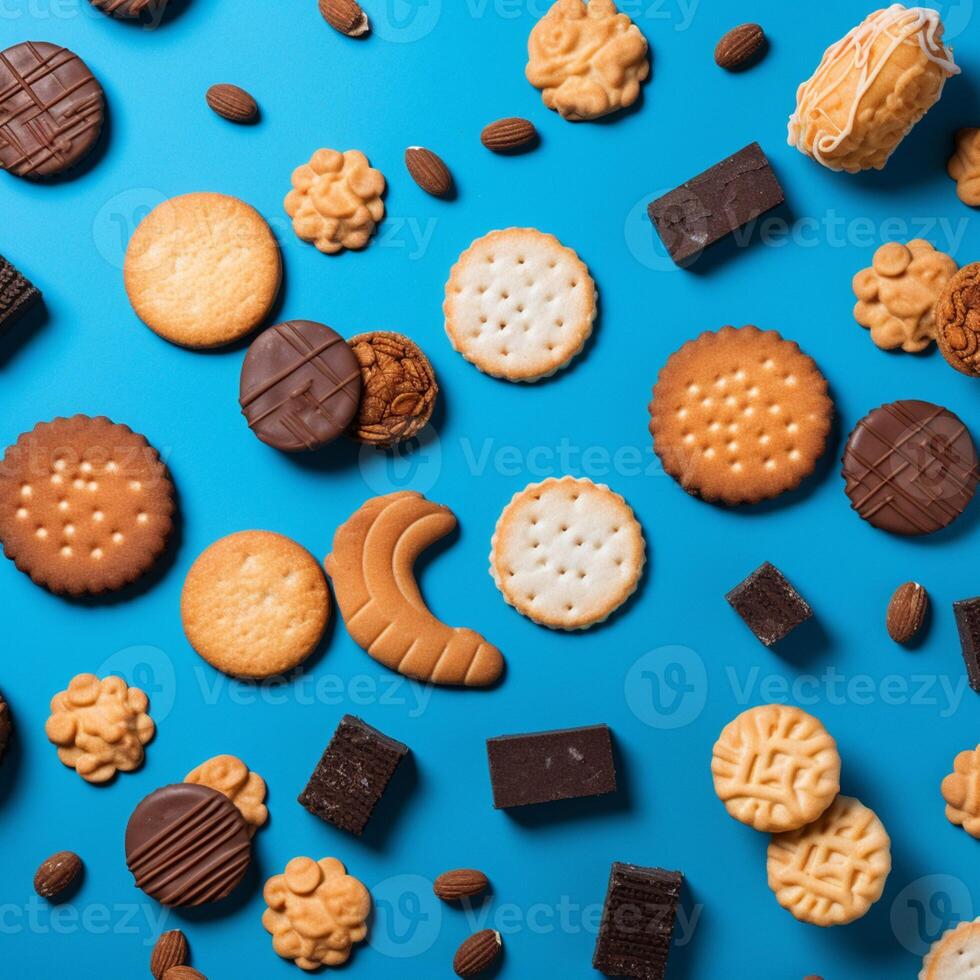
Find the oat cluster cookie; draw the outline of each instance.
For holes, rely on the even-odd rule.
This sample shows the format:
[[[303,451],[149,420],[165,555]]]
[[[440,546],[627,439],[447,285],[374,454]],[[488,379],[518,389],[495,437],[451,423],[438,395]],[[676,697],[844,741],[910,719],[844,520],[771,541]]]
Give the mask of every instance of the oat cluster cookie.
[[[960,752],[955,758],[952,772],[943,779],[941,786],[942,795],[946,803],[946,816],[952,824],[961,826],[971,836],[980,839],[980,745],[976,749]]]
[[[965,128],[958,131],[955,138],[955,150],[947,165],[947,172],[956,183],[957,195],[963,203],[974,207],[980,205],[980,128]]]
[[[209,787],[223,794],[238,808],[246,822],[251,835],[268,820],[268,810],[265,804],[266,785],[262,777],[252,771],[237,757],[229,755],[219,755],[208,760],[197,767],[186,776],[184,781]]]

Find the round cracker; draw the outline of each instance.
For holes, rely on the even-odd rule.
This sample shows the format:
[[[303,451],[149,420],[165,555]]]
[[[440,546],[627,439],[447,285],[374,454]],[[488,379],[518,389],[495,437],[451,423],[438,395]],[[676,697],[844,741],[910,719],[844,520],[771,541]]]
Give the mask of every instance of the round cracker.
[[[445,289],[444,313],[446,330],[454,349],[483,372],[507,380],[529,382],[551,375],[569,363],[583,348],[592,331],[597,312],[597,290],[587,267],[573,250],[563,245],[556,237],[527,227],[491,232],[473,242],[454,265]]]
[[[196,560],[187,574],[181,597],[181,613],[185,634],[192,647],[211,665],[232,676],[262,678],[282,674],[297,666],[314,650],[320,640],[329,617],[330,601],[324,575],[315,559],[297,543],[275,532],[253,531],[236,532],[213,543]]]
[[[191,193],[163,201],[139,224],[128,245],[124,263],[124,285],[135,312],[148,327],[172,343],[192,348],[211,348],[230,343],[252,332],[267,316],[278,293],[281,280],[281,260],[278,246],[269,225],[255,209],[237,198],[215,193]]]
[[[971,922],[962,922],[956,927],[945,932],[931,947],[924,958],[918,980],[980,980],[980,918]]]
[[[636,591],[645,563],[645,544],[642,530],[626,500],[603,485],[568,476],[529,485],[511,499],[498,521],[491,543],[490,572],[507,603],[536,623],[556,629],[572,630],[585,629],[606,619]]]

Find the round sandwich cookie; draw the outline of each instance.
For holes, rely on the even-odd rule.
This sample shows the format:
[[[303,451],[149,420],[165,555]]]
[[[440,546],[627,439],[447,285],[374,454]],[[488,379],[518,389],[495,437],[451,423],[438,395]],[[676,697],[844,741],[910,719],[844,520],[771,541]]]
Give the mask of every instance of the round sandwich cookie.
[[[980,262],[965,266],[949,279],[939,296],[935,308],[935,323],[938,346],[946,361],[960,373],[980,378]]]
[[[685,344],[668,359],[657,380],[649,408],[654,447],[666,471],[687,491],[708,501],[734,505],[760,502],[795,488],[812,473],[826,446],[834,410],[826,381],[813,360],[774,331],[763,331],[754,326],[724,327],[716,332],[706,332]]]
[[[375,331],[354,336],[349,342],[361,370],[362,396],[354,422],[349,433],[355,440],[384,449],[414,437],[426,426],[431,418],[439,391],[434,372],[428,358],[412,340],[398,333],[383,331]]]
[[[338,438],[349,426],[357,413],[362,391],[361,369],[356,357],[342,336],[328,326],[309,320],[295,320],[278,324],[263,331],[250,346],[241,370],[239,402],[250,427],[260,440],[277,449],[288,452],[318,449]]]
[[[268,531],[240,531],[214,542],[194,562],[185,579],[181,597],[181,615],[186,638],[201,657],[217,669],[237,677],[262,678],[283,674],[300,664],[318,645],[330,615],[330,600],[325,578],[319,564],[305,549],[287,537]]]
[[[124,284],[135,313],[148,327],[172,343],[191,348],[213,348],[233,342],[252,332],[267,316],[279,291],[282,273],[280,251],[270,227],[256,210],[239,199],[218,193],[190,193],[163,201],[140,222],[128,244],[124,262]]]
[[[961,922],[954,928],[950,929],[934,942],[924,958],[918,980],[980,980],[980,919]]]
[[[583,348],[591,333],[597,313],[597,290],[588,269],[576,253],[553,236],[530,228],[512,228],[490,233],[473,242],[454,265],[445,289],[444,313],[446,330],[454,349],[483,372],[505,380],[529,382],[545,378],[568,364]]]
[[[932,403],[916,400],[903,400],[884,405],[874,410],[859,422],[849,437],[844,452],[842,473],[852,508],[873,526],[896,534],[910,536],[928,534],[945,528],[960,516],[973,498],[980,476],[975,445],[964,423],[954,413]]]
[[[33,178],[53,177],[71,170],[96,146],[104,121],[104,94],[101,86],[85,63],[68,49],[47,42],[27,41],[0,51],[0,168],[22,177]]]
[[[90,0],[93,6],[108,15],[118,19],[137,19],[145,13],[159,21],[167,5],[168,0]]]
[[[126,861],[136,886],[152,898],[169,907],[196,906],[221,900],[237,886],[245,874],[251,859],[251,837],[247,823],[240,810],[221,792],[200,784],[178,783],[157,789],[141,801],[131,815],[125,833]]]
[[[75,595],[96,594],[121,588],[148,571],[163,551],[173,527],[175,490],[165,465],[143,436],[106,418],[78,415],[39,424],[7,449],[0,466],[0,537],[6,556],[37,583],[55,593]]]
[[[527,486],[513,497],[499,518],[491,543],[490,572],[505,601],[534,622],[555,629],[571,630],[584,629],[603,621],[636,591],[645,563],[645,544],[642,529],[627,501],[606,486],[568,476]]]

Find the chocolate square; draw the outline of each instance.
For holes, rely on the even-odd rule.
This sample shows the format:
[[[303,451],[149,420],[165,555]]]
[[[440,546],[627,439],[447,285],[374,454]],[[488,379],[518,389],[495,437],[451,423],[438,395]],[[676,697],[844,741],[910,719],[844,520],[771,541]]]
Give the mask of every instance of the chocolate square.
[[[726,599],[763,644],[769,647],[782,639],[798,626],[813,616],[813,610],[776,567],[766,562],[726,595]]]
[[[496,737],[487,740],[487,750],[495,808],[500,809],[577,798],[598,796],[615,792],[617,784],[610,729],[603,724],[588,727]]]
[[[741,150],[652,202],[648,207],[648,214],[675,263],[680,264],[760,215],[784,202],[784,193],[759,143],[753,142]]]
[[[970,686],[976,692],[980,693],[980,597],[953,602],[953,608],[959,634],[963,658],[966,666]]]
[[[341,829],[360,835],[367,824],[375,807],[384,793],[399,763],[410,751],[406,745],[390,738],[353,715],[344,715],[310,779],[298,800],[311,813]]]
[[[612,865],[602,919],[593,957],[593,967],[608,975],[635,978],[639,980],[661,980],[665,977],[677,907],[683,882],[683,873],[616,862]]]
[[[2,330],[30,308],[41,296],[40,291],[8,261],[0,254],[0,330]]]

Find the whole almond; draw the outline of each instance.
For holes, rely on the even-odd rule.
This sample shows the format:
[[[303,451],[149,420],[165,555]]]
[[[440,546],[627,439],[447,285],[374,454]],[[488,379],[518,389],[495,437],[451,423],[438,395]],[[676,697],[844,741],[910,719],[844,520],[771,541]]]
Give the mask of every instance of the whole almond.
[[[715,61],[718,66],[727,70],[734,70],[744,65],[758,51],[765,41],[765,35],[761,26],[754,23],[747,23],[738,26],[726,33],[717,44],[714,55]]]
[[[897,643],[907,643],[917,634],[924,624],[929,604],[928,592],[919,583],[909,581],[899,586],[894,593],[888,605],[886,616],[886,626],[889,636]]]
[[[499,153],[506,153],[527,147],[537,139],[537,130],[529,120],[517,117],[510,117],[493,121],[482,130],[481,141],[486,148]]]
[[[489,884],[487,877],[484,873],[474,869],[455,869],[443,873],[436,878],[433,886],[433,890],[436,896],[445,901],[453,901],[474,896],[486,890]]]
[[[169,968],[163,975],[163,980],[207,980],[204,974],[189,966],[185,965],[177,965]]]
[[[319,10],[328,24],[338,31],[350,37],[361,37],[367,34],[370,29],[369,19],[356,0],[319,0]]]
[[[179,930],[171,930],[162,934],[157,941],[151,954],[150,969],[151,973],[156,980],[161,980],[170,968],[185,965],[188,953],[188,945],[185,935]]]
[[[62,851],[54,854],[45,860],[36,871],[34,878],[34,889],[40,897],[50,898],[56,896],[70,885],[82,870],[83,864],[81,858],[72,851]]]
[[[258,115],[258,107],[254,98],[246,90],[231,84],[223,83],[210,86],[206,94],[206,100],[209,107],[219,115],[230,121],[238,123],[244,123],[252,121]]]
[[[405,164],[410,174],[419,187],[431,195],[439,197],[448,195],[453,190],[453,178],[448,168],[442,159],[432,151],[423,147],[414,146],[408,148],[405,153]]]
[[[500,934],[494,930],[484,929],[470,936],[459,946],[454,957],[453,966],[455,973],[460,977],[469,977],[477,975],[488,968],[502,951],[502,940]]]

